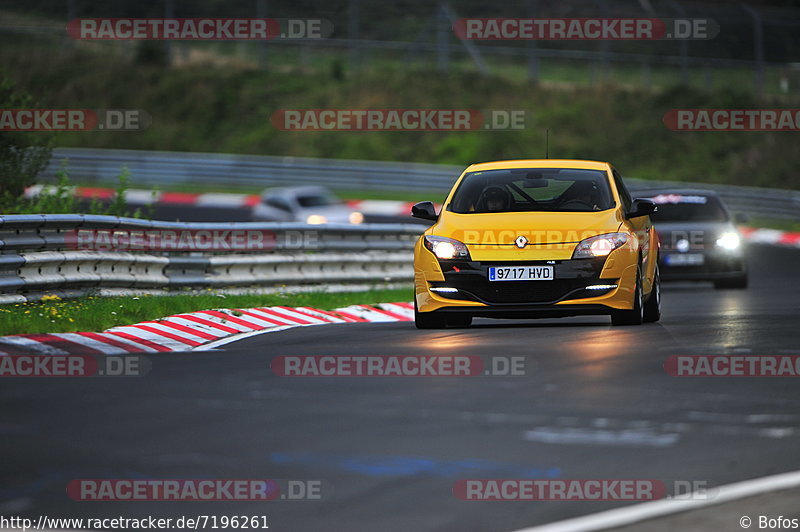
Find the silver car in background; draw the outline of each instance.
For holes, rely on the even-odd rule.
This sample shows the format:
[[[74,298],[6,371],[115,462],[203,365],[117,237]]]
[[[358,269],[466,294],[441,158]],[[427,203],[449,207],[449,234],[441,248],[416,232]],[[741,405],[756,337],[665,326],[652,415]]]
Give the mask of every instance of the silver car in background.
[[[286,187],[266,189],[262,194],[260,202],[252,208],[251,220],[258,221],[298,222],[318,225],[327,223],[350,224],[359,224],[363,222],[364,218],[363,214],[350,207],[326,188],[315,186],[302,186],[300,187]]]
[[[661,242],[659,268],[662,281],[713,281],[715,288],[746,288],[748,284],[746,245],[735,224],[746,222],[746,217],[742,215],[733,216],[717,194],[709,190],[687,189],[637,191],[637,195],[651,199],[657,206],[657,211],[650,215]]]

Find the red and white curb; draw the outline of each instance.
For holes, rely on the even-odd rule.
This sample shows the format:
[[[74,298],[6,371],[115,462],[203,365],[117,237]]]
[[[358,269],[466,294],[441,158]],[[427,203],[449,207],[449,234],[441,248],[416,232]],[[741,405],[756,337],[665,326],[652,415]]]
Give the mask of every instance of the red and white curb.
[[[126,194],[126,203],[133,205],[179,205],[212,208],[251,208],[260,202],[260,195],[235,194],[231,193],[201,193],[165,192],[143,189],[127,189]],[[410,214],[413,202],[382,200],[346,200],[349,206],[365,214],[401,215]],[[117,192],[110,188],[87,187],[73,187],[73,193],[75,197],[85,199],[111,200]],[[40,194],[45,185],[35,185],[26,189],[25,196],[29,198],[34,197]]]
[[[294,327],[338,323],[413,321],[413,304],[405,302],[371,305],[353,305],[329,311],[307,307],[286,307],[280,306],[243,309],[219,309],[180,314],[130,325],[114,327],[103,332],[79,332],[17,335],[0,337],[0,355],[38,354],[49,355],[83,354],[92,355],[112,355],[134,353],[179,352],[209,349],[254,333],[273,332]]]
[[[751,243],[759,243],[795,247],[800,247],[800,233],[796,232],[789,232],[771,229],[740,227],[739,229],[747,241]]]

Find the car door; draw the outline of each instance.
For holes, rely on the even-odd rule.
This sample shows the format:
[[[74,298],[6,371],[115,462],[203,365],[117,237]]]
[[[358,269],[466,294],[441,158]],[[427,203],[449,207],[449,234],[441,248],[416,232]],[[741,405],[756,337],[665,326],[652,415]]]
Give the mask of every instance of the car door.
[[[643,289],[645,293],[649,293],[651,289],[656,265],[657,257],[651,251],[651,247],[653,243],[651,239],[658,238],[653,236],[653,227],[649,216],[639,216],[641,217],[628,218],[626,223],[628,223],[631,230],[636,236],[641,251],[642,263]],[[623,205],[623,209],[626,214],[630,211],[633,200],[631,195],[624,183],[621,175],[616,169],[612,167],[612,174]]]

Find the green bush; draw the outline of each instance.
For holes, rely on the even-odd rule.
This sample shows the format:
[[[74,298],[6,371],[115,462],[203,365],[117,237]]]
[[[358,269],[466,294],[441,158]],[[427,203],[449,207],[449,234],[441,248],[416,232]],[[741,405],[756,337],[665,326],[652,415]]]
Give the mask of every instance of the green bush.
[[[54,134],[47,132],[29,132],[3,131],[0,135],[0,206],[11,204],[23,195],[26,188],[34,183],[36,176],[49,162],[52,149]],[[14,82],[5,75],[0,78],[0,110],[23,109],[36,107],[30,94],[17,90]]]
[[[74,187],[69,177],[66,163],[63,163],[56,175],[56,184],[43,187],[38,195],[28,198],[20,197],[3,206],[2,214],[69,214],[74,213],[107,215],[140,218],[144,216],[140,208],[131,212],[126,203],[126,195],[130,180],[130,174],[127,168],[123,168],[119,175],[114,197],[107,205],[95,198],[91,198],[87,205],[85,201],[75,196]],[[152,219],[152,212],[144,213],[148,219]]]

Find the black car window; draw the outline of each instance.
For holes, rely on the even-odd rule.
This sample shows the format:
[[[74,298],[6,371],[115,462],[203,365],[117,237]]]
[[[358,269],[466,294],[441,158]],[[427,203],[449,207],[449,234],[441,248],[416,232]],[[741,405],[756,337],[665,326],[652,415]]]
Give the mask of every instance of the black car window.
[[[302,195],[297,197],[297,200],[300,206],[304,208],[327,206],[338,204],[340,201],[335,197],[327,195]]]
[[[649,216],[655,222],[703,221],[711,222],[715,221],[724,222],[729,220],[727,213],[718,198],[711,196],[692,194],[674,194],[666,193],[657,195],[650,198],[657,204],[657,210]]]
[[[287,201],[283,198],[277,197],[268,197],[264,203],[269,206],[285,211],[291,211],[291,208]]]
[[[610,209],[614,205],[606,173],[600,170],[561,168],[522,168],[492,170],[469,173],[462,179],[448,207],[450,211],[463,214],[474,213],[507,212],[587,212]]]
[[[616,187],[622,203],[624,209],[626,213],[630,211],[632,204],[632,198],[620,174],[616,169],[612,169],[612,173],[615,181]]]

